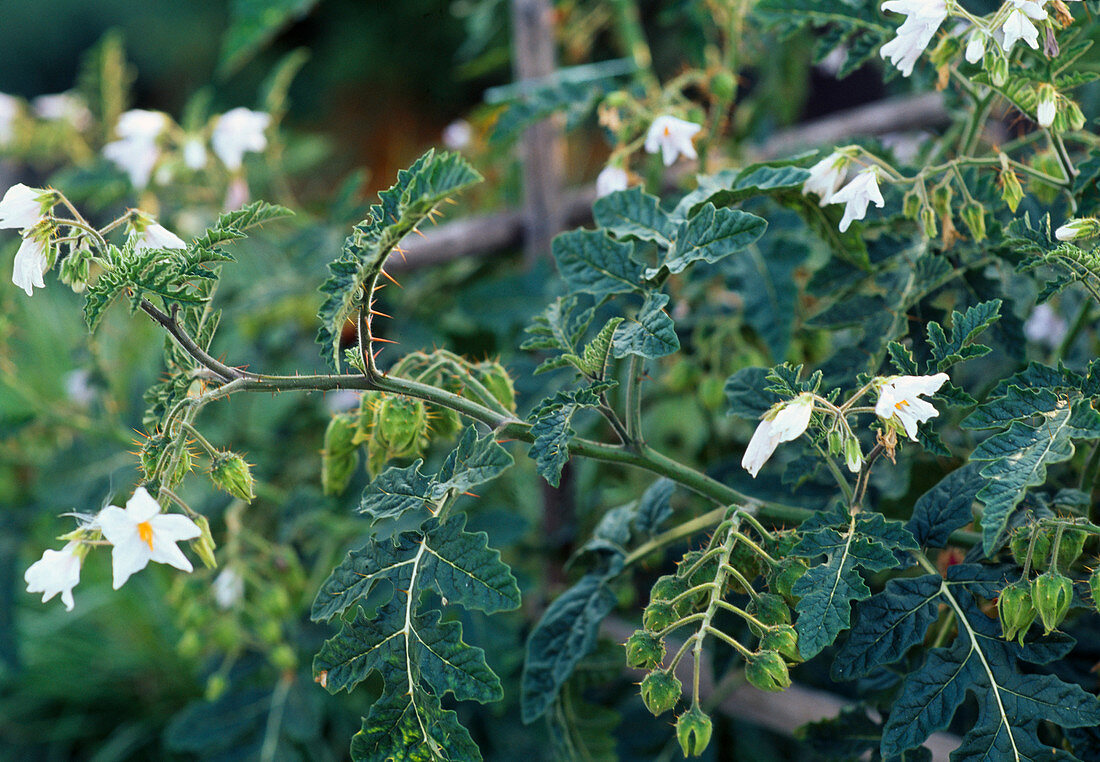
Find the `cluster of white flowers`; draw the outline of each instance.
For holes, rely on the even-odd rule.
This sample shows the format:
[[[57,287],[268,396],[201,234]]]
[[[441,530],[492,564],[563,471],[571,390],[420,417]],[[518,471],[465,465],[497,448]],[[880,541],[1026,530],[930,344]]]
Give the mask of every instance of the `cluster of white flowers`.
[[[166,148],[174,144],[185,167],[196,171],[204,168],[209,163],[206,143],[207,133],[186,133],[164,112],[136,109],[122,113],[115,128],[118,139],[104,146],[103,153],[106,158],[126,172],[135,188],[141,190],[148,186],[151,180],[167,182],[171,179],[171,165],[164,165],[165,172],[154,175],[154,170],[167,154]],[[214,118],[208,132],[210,145],[214,153],[230,173],[238,176],[246,153],[264,151],[267,145],[266,131],[272,121],[269,114],[242,108],[236,108]]]
[[[865,216],[869,204],[873,202],[878,209],[884,207],[884,201],[878,186],[879,170],[873,165],[865,168],[857,173],[847,185],[843,185],[849,166],[852,162],[851,156],[843,152],[834,152],[811,167],[809,177],[804,183],[801,191],[805,194],[814,194],[820,196],[820,205],[843,203],[847,206],[838,227],[841,232],[845,232],[853,220],[862,220]]]
[[[142,487],[138,487],[124,508],[111,505],[103,509],[82,529],[87,533],[98,531],[112,547],[113,588],[117,590],[135,573],[145,568],[150,561],[167,564],[186,572],[191,572],[193,567],[176,543],[200,537],[201,531],[196,523],[182,514],[164,514],[158,502]],[[43,603],[60,593],[67,611],[74,608],[73,589],[79,582],[81,568],[86,546],[77,541],[71,541],[60,550],[46,550],[41,558],[28,568],[24,576],[28,593],[43,593]]]
[[[52,248],[50,227],[43,225],[58,197],[51,191],[18,184],[8,189],[0,203],[0,229],[19,229],[23,240],[15,256],[12,282],[32,296],[34,287],[45,287],[43,276],[49,267]]]
[[[920,397],[933,394],[949,379],[946,373],[938,373],[931,376],[893,376],[876,378],[870,386],[878,391],[878,400],[873,410],[889,430],[902,430],[913,441],[917,441],[918,424],[938,415],[938,411],[928,402]],[[788,401],[778,403],[766,413],[757,427],[744,453],[741,465],[755,478],[780,443],[795,440],[807,430],[818,398],[812,393],[805,392]],[[843,446],[846,466],[857,474],[862,466],[862,457],[859,452],[858,441],[852,437]],[[823,412],[833,412],[837,409],[831,406],[819,408]]]
[[[882,4],[882,10],[906,14],[906,21],[898,28],[896,37],[881,47],[880,54],[883,58],[888,58],[899,70],[906,77],[910,76],[916,61],[925,49],[948,14],[946,0],[888,0]]]

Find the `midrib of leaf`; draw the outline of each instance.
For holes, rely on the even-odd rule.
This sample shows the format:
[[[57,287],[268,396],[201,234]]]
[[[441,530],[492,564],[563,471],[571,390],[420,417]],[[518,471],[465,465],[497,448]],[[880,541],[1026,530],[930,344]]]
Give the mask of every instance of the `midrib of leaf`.
[[[410,694],[410,705],[417,719],[423,737],[432,745],[433,753],[435,752],[435,748],[416,704],[415,688],[411,660],[411,644],[410,635],[414,634],[412,624],[412,614],[414,606],[414,597],[419,570],[419,566],[426,549],[426,536],[421,541],[421,546],[416,555],[412,560],[412,569],[406,599],[405,623],[401,633],[405,641],[405,656],[408,687]]]
[[[987,676],[996,702],[1002,725],[1008,730],[1008,735],[1013,751],[1013,758],[1015,762],[1020,762],[1021,758],[1019,750],[1000,695],[1001,689],[988,662],[982,649],[978,646],[977,635],[971,626],[961,606],[950,590],[945,580],[941,585],[941,593],[948,601],[954,611],[959,622],[965,629],[970,642],[970,654],[977,655]]]
[[[831,608],[844,569],[846,560],[850,553],[850,546],[855,534],[855,527],[856,519],[855,514],[851,514],[850,525],[847,534],[847,539],[842,553],[840,557],[840,563],[837,569],[834,582],[828,598],[827,610]]]

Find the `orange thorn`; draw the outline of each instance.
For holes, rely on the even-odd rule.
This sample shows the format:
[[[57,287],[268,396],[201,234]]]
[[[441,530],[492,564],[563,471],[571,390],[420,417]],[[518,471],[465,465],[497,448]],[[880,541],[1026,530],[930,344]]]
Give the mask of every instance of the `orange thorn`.
[[[476,494],[469,491],[465,491],[461,494],[477,498],[481,497],[480,496]]]
[[[392,319],[392,316],[382,312],[371,309],[369,309],[368,312],[371,316],[379,316]]]
[[[422,237],[426,238],[425,234],[422,233],[418,228],[414,228],[412,232],[416,233]]]
[[[379,342],[393,344],[399,344],[399,341],[384,338],[376,337],[371,336],[371,342]]]
[[[374,361],[375,361],[380,353],[384,350],[385,347],[380,347],[377,351],[373,352],[371,356],[373,362]]]
[[[447,203],[454,205],[458,205],[456,201],[449,197],[443,199],[444,202]]]
[[[402,255],[403,261],[407,262],[406,251],[399,246],[395,245],[394,250]]]
[[[403,288],[399,282],[383,270],[379,270],[380,274],[386,277],[390,281],[400,288]]]

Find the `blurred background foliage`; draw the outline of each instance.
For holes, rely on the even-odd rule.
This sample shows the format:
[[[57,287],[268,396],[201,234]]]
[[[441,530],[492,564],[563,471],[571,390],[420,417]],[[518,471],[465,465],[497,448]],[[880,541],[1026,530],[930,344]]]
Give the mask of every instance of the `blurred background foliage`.
[[[331,412],[357,405],[354,395],[287,395],[227,400],[203,413],[203,431],[217,445],[243,452],[255,467],[257,500],[246,506],[212,490],[200,469],[185,482],[184,499],[212,521],[222,570],[233,569],[245,582],[241,601],[225,608],[213,596],[214,569],[184,576],[158,566],[135,577],[121,593],[111,592],[106,553],[86,563],[73,614],[25,594],[22,573],[60,531],[58,514],[122,503],[140,477],[133,443],[142,436],[143,392],[161,376],[163,338],[150,323],[116,307],[91,341],[82,322],[80,297],[57,285],[27,297],[9,285],[0,295],[0,760],[342,760],[370,695],[330,697],[310,680],[311,658],[329,631],[309,622],[308,607],[321,581],[363,530],[349,509],[368,478],[361,467],[342,498],[322,495],[319,452]],[[507,0],[239,0],[193,3],[158,0],[42,1],[6,4],[0,29],[0,91],[28,98],[73,88],[89,52],[112,30],[124,50],[131,107],[164,110],[182,122],[190,111],[218,113],[240,105],[284,111],[285,150],[247,163],[253,195],[304,209],[294,220],[270,226],[233,249],[239,261],[225,268],[216,301],[224,311],[215,353],[274,373],[320,368],[314,337],[319,285],[351,225],[364,216],[366,203],[459,116],[471,119],[475,137],[467,151],[490,180],[455,212],[517,204],[518,183],[511,146],[486,140],[500,109],[483,103],[484,90],[511,81]],[[746,439],[749,426],[725,417],[722,384],[739,367],[823,357],[822,333],[794,324],[752,326],[749,310],[731,291],[747,275],[717,267],[698,268],[676,299],[683,354],[652,375],[647,417],[655,446],[726,476],[737,470],[732,442]],[[533,308],[557,295],[550,262],[469,258],[404,276],[381,309],[398,317],[386,332],[402,342],[399,352],[442,346],[475,359],[500,358],[516,379],[521,414],[544,395],[547,376],[530,377],[535,360],[516,350]],[[634,498],[647,482],[636,473],[580,462],[570,480],[577,521],[560,538],[541,535],[542,484],[518,448],[517,466],[469,505],[471,529],[486,531],[514,569],[524,592],[524,609],[489,620],[467,612],[462,624],[507,686],[517,686],[526,632],[540,609],[565,584],[559,566],[574,539],[586,537],[604,510]],[[764,137],[779,125],[882,96],[881,74],[875,65],[840,84],[814,66],[802,36],[780,47],[765,33],[748,52],[743,95],[733,115],[735,142]],[[49,143],[2,167],[7,181],[53,182],[102,218],[136,201],[120,174],[90,153],[65,156]],[[686,62],[705,66],[708,2],[638,2],[658,73],[674,76]],[[571,65],[623,56],[627,48],[612,22],[621,2],[563,0],[557,3],[562,64]],[[547,727],[521,725],[513,694],[464,721],[490,760],[548,759]],[[614,690],[588,698],[620,711],[619,752],[623,758],[674,759],[668,732],[643,713],[633,685],[621,678]],[[220,195],[181,183],[156,198],[164,217],[182,234],[196,234],[216,213]],[[792,741],[727,719],[717,725],[709,759],[736,737],[741,760],[784,758]],[[606,158],[607,144],[590,116],[570,143],[569,180],[590,180]],[[769,276],[807,282],[822,253],[777,236]],[[621,675],[621,653],[593,656],[589,669]],[[645,596],[658,568],[622,596]],[[18,241],[5,237],[0,261],[9,262]],[[432,468],[449,446],[444,441],[427,455]]]

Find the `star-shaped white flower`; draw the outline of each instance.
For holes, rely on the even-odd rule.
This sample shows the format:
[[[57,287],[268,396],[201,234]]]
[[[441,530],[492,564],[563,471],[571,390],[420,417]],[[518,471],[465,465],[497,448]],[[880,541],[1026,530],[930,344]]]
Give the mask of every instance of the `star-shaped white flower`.
[[[146,225],[142,230],[134,252],[139,252],[149,249],[187,249],[187,244],[178,236],[157,223],[153,222]]]
[[[24,237],[14,259],[12,282],[26,292],[28,296],[33,296],[33,287],[45,288],[44,274],[48,268],[48,255],[49,247],[46,239],[36,235]]]
[[[820,205],[824,206],[831,202],[833,195],[844,181],[850,159],[846,154],[834,152],[809,168],[810,176],[804,183],[802,187],[802,194],[814,193],[820,197]]]
[[[938,416],[938,411],[928,402],[919,397],[934,394],[948,379],[948,375],[942,372],[931,376],[895,376],[886,378],[879,391],[879,398],[875,408],[876,415],[887,421],[894,419],[901,424],[911,441],[917,441],[917,424]]]
[[[760,469],[772,455],[779,443],[790,441],[800,436],[807,428],[814,408],[813,395],[809,393],[803,393],[789,402],[778,405],[769,410],[758,425],[745,451],[741,465],[755,478]]]
[[[106,540],[112,544],[113,589],[119,589],[132,574],[145,568],[150,560],[167,564],[186,572],[192,572],[193,566],[176,544],[180,541],[194,539],[200,536],[201,530],[192,520],[180,514],[162,514],[160,505],[143,487],[139,487],[127,502],[125,509],[112,505],[103,509],[96,518],[96,523]]]
[[[1010,52],[1017,41],[1022,40],[1033,49],[1038,49],[1038,30],[1031,20],[1042,20],[1047,18],[1047,14],[1040,3],[1029,0],[1009,0],[1012,6],[1002,26],[1003,39],[1002,46],[1006,54]]]
[[[690,159],[697,159],[697,153],[692,142],[693,136],[701,130],[701,125],[668,115],[661,115],[654,119],[647,132],[643,149],[652,154],[661,151],[664,165],[671,166],[681,154]]]
[[[607,165],[598,175],[596,181],[596,187],[597,197],[603,197],[614,192],[625,190],[628,186],[628,176],[625,170],[617,166]]]
[[[127,173],[133,188],[140,190],[147,187],[152,176],[153,170],[160,156],[160,149],[155,142],[141,139],[121,139],[105,144],[102,150],[105,157]]]
[[[861,220],[865,217],[868,204],[872,201],[878,209],[884,207],[884,201],[878,186],[878,172],[877,167],[871,166],[858,173],[849,183],[834,194],[831,199],[831,203],[846,203],[846,208],[838,227],[841,232],[845,232],[853,220]]]
[[[265,131],[269,126],[271,118],[269,114],[239,107],[222,114],[216,121],[211,139],[213,151],[228,169],[233,172],[241,169],[244,153],[249,152],[261,152],[268,146]]]
[[[27,584],[27,593],[43,593],[42,602],[47,602],[60,592],[62,601],[68,611],[72,611],[74,607],[73,589],[79,582],[82,559],[78,552],[79,542],[70,542],[60,551],[49,549],[44,552],[42,558],[31,565],[24,574],[24,579]]]
[[[7,229],[16,228],[24,230],[31,228],[41,222],[44,217],[43,199],[49,195],[50,191],[37,188],[32,188],[20,183],[9,188],[0,202],[0,229]]]
[[[880,54],[884,59],[888,58],[899,70],[906,77],[910,76],[916,61],[928,45],[936,31],[947,16],[946,0],[888,0],[881,5],[882,11],[890,11],[907,15],[906,21],[898,28],[896,37],[881,47]]]

